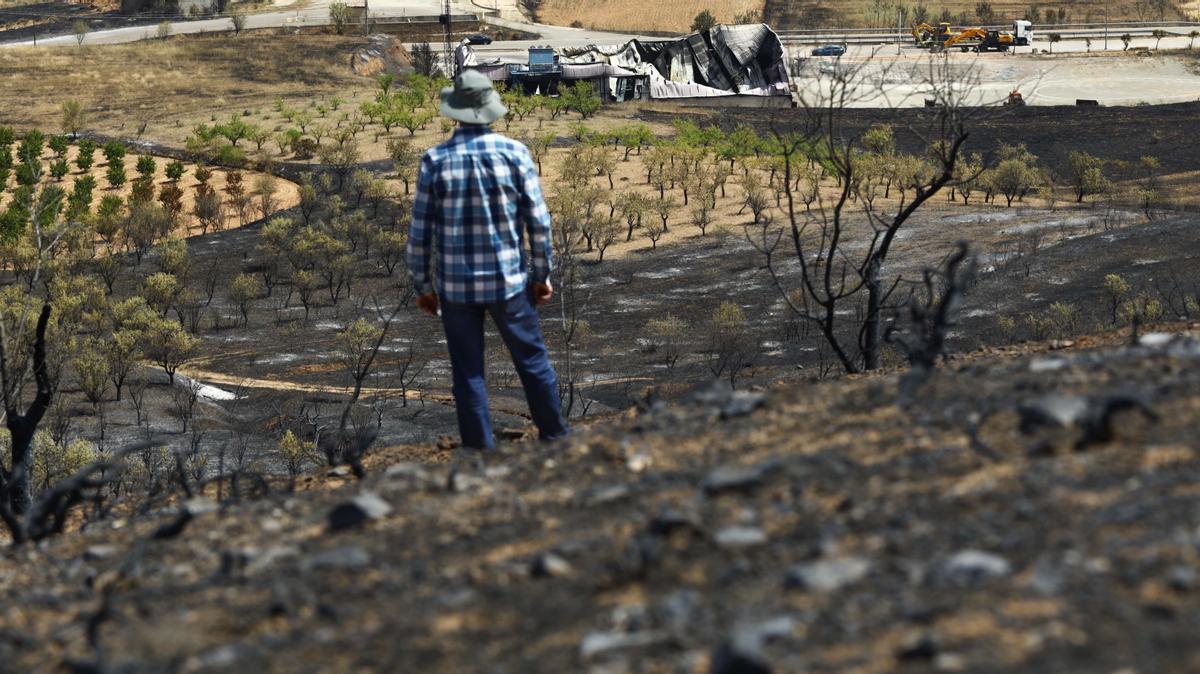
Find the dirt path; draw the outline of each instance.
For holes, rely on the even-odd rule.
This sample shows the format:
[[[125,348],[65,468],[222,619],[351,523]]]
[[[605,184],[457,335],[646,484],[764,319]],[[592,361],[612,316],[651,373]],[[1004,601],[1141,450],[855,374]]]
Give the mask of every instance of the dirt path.
[[[353,387],[305,383],[283,380],[238,376],[207,370],[181,368],[178,373],[194,380],[210,384],[239,388],[250,388],[283,391],[340,395],[351,395]],[[384,395],[405,397],[409,399],[423,399],[439,402],[453,402],[452,396],[426,393],[412,389],[405,390],[389,387],[363,387],[361,394],[366,395]]]

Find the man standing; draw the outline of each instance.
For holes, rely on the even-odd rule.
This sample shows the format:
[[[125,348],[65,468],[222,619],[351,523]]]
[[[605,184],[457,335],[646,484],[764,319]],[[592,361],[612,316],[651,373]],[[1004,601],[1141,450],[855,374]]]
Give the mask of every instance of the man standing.
[[[407,249],[407,262],[421,310],[437,316],[439,304],[450,357],[459,430],[464,448],[486,449],[494,447],[484,374],[484,318],[490,313],[511,355],[520,378],[533,419],[543,440],[560,438],[569,432],[561,413],[555,373],[542,338],[539,316],[534,306],[549,302],[553,292],[549,277],[551,266],[551,222],[532,158],[524,145],[493,132],[488,125],[508,113],[488,78],[475,70],[465,70],[441,94],[441,114],[461,124],[450,139],[422,155]],[[436,274],[431,278],[428,264],[436,241]]]

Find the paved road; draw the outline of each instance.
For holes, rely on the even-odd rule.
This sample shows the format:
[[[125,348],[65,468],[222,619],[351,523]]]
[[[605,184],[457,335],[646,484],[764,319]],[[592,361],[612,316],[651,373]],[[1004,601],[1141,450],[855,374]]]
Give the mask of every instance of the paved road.
[[[1200,100],[1200,78],[1183,59],[1146,57],[1123,53],[1119,47],[1106,53],[1079,54],[1078,50],[1035,55],[1023,47],[1019,54],[980,54],[953,52],[936,58],[917,48],[888,46],[852,46],[844,58],[802,57],[794,73],[797,90],[811,101],[828,92],[834,74],[853,72],[855,94],[851,98],[853,107],[920,107],[931,94],[930,74],[947,72],[930,64],[946,64],[960,83],[957,90],[964,103],[975,105],[996,105],[1005,99],[1011,90],[1019,90],[1030,105],[1074,105],[1077,99],[1095,100],[1104,105],[1158,104]]]
[[[542,35],[542,40],[535,41],[511,42],[481,49],[490,52],[523,56],[529,45],[551,43],[557,46],[580,46],[590,44],[611,44],[623,42],[634,36],[523,22],[496,18],[491,21],[497,25]],[[311,0],[302,7],[257,13],[247,16],[246,29],[255,29],[328,24],[329,5],[331,0]],[[381,16],[431,16],[441,14],[441,3],[437,0],[370,0],[371,14]],[[154,38],[156,34],[157,26],[147,25],[94,31],[86,36],[84,45],[120,44]],[[232,19],[223,18],[172,22],[171,34],[191,34],[228,31],[232,29]],[[76,39],[72,34],[38,39],[35,46],[42,47],[76,46]],[[451,9],[456,13],[477,13],[482,8],[468,2],[454,2]],[[34,46],[34,41],[7,43],[1,46]]]

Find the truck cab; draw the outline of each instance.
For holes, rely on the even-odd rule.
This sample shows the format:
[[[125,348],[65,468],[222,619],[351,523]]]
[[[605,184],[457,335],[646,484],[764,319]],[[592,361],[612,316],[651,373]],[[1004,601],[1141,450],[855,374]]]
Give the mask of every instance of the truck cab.
[[[1033,43],[1034,37],[1034,33],[1031,22],[1026,20],[1015,20],[1013,24],[1013,32],[1014,44],[1018,46],[1027,46]]]

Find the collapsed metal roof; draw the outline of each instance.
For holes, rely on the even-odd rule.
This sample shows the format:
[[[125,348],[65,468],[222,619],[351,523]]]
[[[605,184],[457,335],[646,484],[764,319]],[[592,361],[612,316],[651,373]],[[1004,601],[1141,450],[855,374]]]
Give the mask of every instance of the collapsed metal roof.
[[[786,53],[777,35],[765,24],[721,25],[674,40],[653,41],[631,40],[623,45],[604,47],[567,48],[559,50],[560,60],[564,65],[564,77],[570,64],[606,64],[612,67],[605,74],[612,76],[648,76],[652,98],[705,96],[752,95],[764,96],[789,95],[789,76],[786,64]]]

